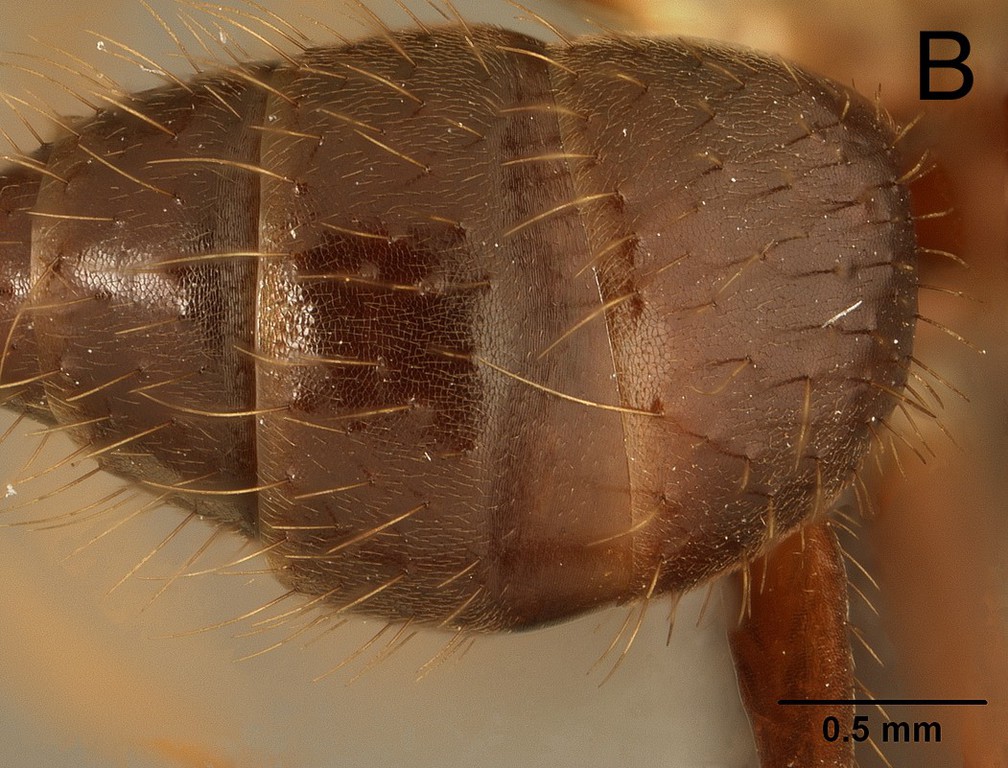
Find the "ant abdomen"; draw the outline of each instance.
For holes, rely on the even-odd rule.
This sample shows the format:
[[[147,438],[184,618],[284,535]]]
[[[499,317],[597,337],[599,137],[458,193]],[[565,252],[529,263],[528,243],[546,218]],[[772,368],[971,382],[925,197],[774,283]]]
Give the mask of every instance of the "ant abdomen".
[[[9,322],[2,383],[27,405],[66,425],[112,471],[134,477],[263,541],[280,578],[298,590],[383,616],[478,630],[535,627],[605,604],[689,588],[754,558],[806,520],[823,513],[852,476],[869,444],[873,422],[889,414],[906,378],[915,314],[915,243],[889,127],[873,107],[850,91],[754,53],[700,43],[604,38],[555,47],[502,30],[445,28],[314,50],[291,62],[238,68],[146,93],[83,122],[3,178],[5,300]]]

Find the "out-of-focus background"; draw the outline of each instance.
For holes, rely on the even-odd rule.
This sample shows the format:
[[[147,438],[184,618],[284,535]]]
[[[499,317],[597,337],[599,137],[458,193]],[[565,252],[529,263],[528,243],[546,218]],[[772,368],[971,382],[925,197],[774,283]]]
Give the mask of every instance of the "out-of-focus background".
[[[599,688],[608,666],[587,674],[627,615],[620,609],[527,635],[480,639],[463,658],[451,658],[418,683],[415,673],[449,638],[423,634],[348,685],[390,638],[387,634],[337,674],[312,682],[373,636],[383,624],[356,619],[306,646],[310,632],[256,658],[235,660],[275,644],[294,629],[255,633],[254,619],[195,635],[176,636],[254,610],[282,593],[270,577],[245,564],[245,575],[210,574],[178,581],[146,608],[147,601],[206,539],[210,529],[192,525],[113,593],[105,594],[184,518],[171,508],[145,513],[67,560],[67,556],[125,515],[125,506],[93,521],[67,526],[43,523],[0,529],[0,646],[0,762],[21,766],[240,766],[417,765],[749,767],[756,762],[724,638],[721,594],[715,589],[701,617],[704,592],[683,599],[670,645],[666,646],[668,603],[655,604],[622,668]],[[930,326],[921,329],[917,356],[969,396],[969,403],[932,380],[946,407],[941,419],[955,443],[919,418],[927,464],[903,449],[900,472],[889,460],[873,488],[875,517],[851,547],[882,588],[861,584],[882,616],[879,622],[854,598],[855,619],[886,668],[859,651],[859,672],[876,695],[990,698],[985,710],[888,710],[891,719],[942,721],[944,744],[884,748],[894,766],[1005,766],[1005,621],[1008,605],[1006,450],[1008,446],[1008,264],[1006,258],[1005,183],[1008,60],[1002,39],[1008,9],[978,2],[923,4],[614,2],[611,9],[535,4],[535,10],[574,33],[593,30],[579,18],[591,14],[603,28],[722,38],[773,51],[880,98],[901,123],[924,114],[905,140],[909,158],[927,155],[935,169],[918,186],[920,214],[951,210],[951,215],[921,224],[927,246],[956,253],[971,264],[967,271],[939,256],[924,257],[922,313],[962,334],[980,353]],[[156,76],[114,60],[115,39],[180,72],[187,68],[168,38],[136,0],[88,4],[39,0],[29,4],[0,0],[0,50],[30,53],[78,67],[72,56],[85,55],[130,89],[158,85]],[[917,40],[920,29],[959,29],[973,43],[974,92],[960,102],[918,102]],[[346,11],[326,2],[262,1],[260,5],[322,42],[361,31]],[[0,525],[64,514],[108,493],[93,482],[0,516]],[[82,110],[58,85],[0,68],[0,91],[33,101],[26,88],[62,113]],[[466,19],[501,22],[546,35],[542,28],[513,20],[522,11],[498,1],[455,2]],[[0,488],[17,475],[39,438],[17,438],[31,427],[21,424],[0,450]],[[218,540],[194,569],[238,557],[240,541]],[[0,125],[28,149],[31,138],[12,112],[0,104]],[[1,509],[11,509],[40,493],[17,483]],[[35,69],[32,58],[3,56],[6,62]],[[868,750],[860,751],[861,766],[883,765]],[[173,20],[180,6],[158,1],[155,5]],[[49,463],[69,450],[55,444],[47,449]],[[21,106],[34,125],[46,122]],[[966,292],[966,299],[934,288]],[[69,467],[63,481],[82,474]]]

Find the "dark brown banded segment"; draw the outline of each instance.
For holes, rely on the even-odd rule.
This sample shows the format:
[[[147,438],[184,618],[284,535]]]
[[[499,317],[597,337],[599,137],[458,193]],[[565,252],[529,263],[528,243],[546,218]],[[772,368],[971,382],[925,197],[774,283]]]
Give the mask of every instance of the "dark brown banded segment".
[[[563,163],[532,159],[564,153],[544,62],[506,49],[546,50],[539,43],[512,33],[479,29],[471,45],[460,31],[402,35],[398,40],[415,64],[387,54],[385,40],[308,54],[307,71],[283,73],[276,84],[283,92],[302,94],[295,108],[280,98],[271,101],[269,116],[278,133],[264,137],[263,163],[275,176],[296,179],[296,187],[268,177],[263,186],[263,249],[292,255],[262,264],[258,342],[267,361],[259,364],[258,407],[284,409],[261,417],[259,433],[260,480],[265,484],[289,481],[262,494],[263,530],[267,543],[284,540],[275,559],[291,585],[316,593],[340,586],[335,602],[344,604],[380,588],[362,607],[372,612],[484,629],[524,626],[619,599],[627,587],[629,539],[590,547],[629,528],[627,479],[619,415],[546,393],[550,390],[618,407],[604,322],[592,323],[555,354],[540,353],[598,307],[598,288],[590,271],[575,278],[587,249],[576,206],[549,216],[551,209],[577,198]],[[289,141],[283,131],[322,138]]]
[[[622,400],[633,403],[662,403],[665,419],[626,419],[626,452],[631,456],[634,524],[644,526],[635,542],[636,580],[641,590],[661,563],[660,589],[680,590],[751,557],[773,538],[825,509],[850,479],[868,445],[873,420],[887,415],[905,381],[916,309],[915,243],[906,190],[895,182],[899,174],[892,129],[863,98],[839,86],[752,52],[704,43],[605,38],[551,51],[561,66],[551,69],[557,96],[572,114],[561,114],[565,146],[574,153],[597,152],[598,162],[571,166],[578,192],[619,191],[620,205],[604,207],[584,219],[604,301],[617,303],[607,312]]]
[[[52,373],[43,380],[49,408],[60,422],[74,424],[75,438],[97,452],[117,444],[123,449],[100,453],[104,467],[154,483],[215,491],[255,487],[256,473],[252,419],[227,415],[253,408],[252,371],[255,260],[225,255],[258,250],[258,175],[236,166],[258,163],[264,94],[243,79],[210,77],[185,88],[162,89],[138,96],[135,109],[144,119],[117,111],[104,112],[76,127],[77,134],[51,146],[32,214],[32,302],[47,309],[33,312],[39,371]],[[182,502],[253,533],[258,521],[254,494],[215,496],[184,493]]]

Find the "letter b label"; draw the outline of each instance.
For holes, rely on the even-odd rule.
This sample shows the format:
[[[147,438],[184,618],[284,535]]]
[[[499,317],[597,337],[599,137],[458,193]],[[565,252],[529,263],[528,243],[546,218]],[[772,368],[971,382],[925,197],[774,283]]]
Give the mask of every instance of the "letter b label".
[[[956,31],[927,31],[921,30],[920,35],[920,100],[949,100],[961,98],[967,94],[973,86],[974,78],[971,68],[964,63],[970,54],[970,43],[965,35]],[[956,90],[936,90],[931,87],[931,69],[948,68],[958,70],[962,77],[962,83]],[[930,49],[932,40],[949,40],[958,44],[959,52],[955,57],[948,59],[932,59]]]

